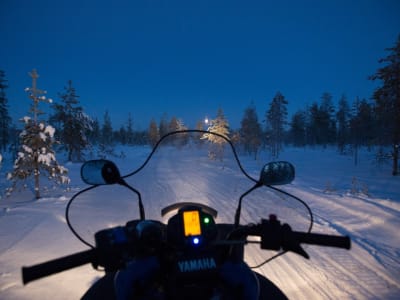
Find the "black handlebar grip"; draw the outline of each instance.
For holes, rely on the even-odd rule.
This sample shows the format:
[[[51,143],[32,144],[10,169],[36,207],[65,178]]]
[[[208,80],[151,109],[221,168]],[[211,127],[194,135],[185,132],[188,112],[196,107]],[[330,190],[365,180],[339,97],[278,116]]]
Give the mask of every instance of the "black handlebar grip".
[[[89,263],[94,261],[95,257],[95,250],[91,249],[56,259],[29,267],[22,267],[22,276],[23,284],[26,284],[32,281],[63,271]]]
[[[293,235],[294,233],[296,239],[301,243],[311,244],[323,246],[327,246],[340,248],[349,249],[351,248],[351,241],[349,237],[347,236],[340,236],[320,234],[310,233],[297,232],[293,232]]]

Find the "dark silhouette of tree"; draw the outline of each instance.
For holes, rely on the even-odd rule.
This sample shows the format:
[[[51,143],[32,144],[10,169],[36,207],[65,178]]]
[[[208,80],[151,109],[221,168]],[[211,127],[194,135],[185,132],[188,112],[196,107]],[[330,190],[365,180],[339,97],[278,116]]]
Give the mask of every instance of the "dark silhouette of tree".
[[[320,112],[321,140],[322,143],[325,147],[329,144],[334,144],[336,139],[336,129],[335,110],[331,94],[326,92],[322,94],[320,108],[319,114]]]
[[[399,165],[400,129],[400,34],[395,45],[395,46],[386,50],[390,52],[388,56],[379,60],[379,62],[386,65],[378,69],[374,75],[370,76],[370,80],[381,80],[382,85],[375,90],[373,94],[373,98],[376,103],[376,111],[378,119],[378,124],[380,129],[379,134],[382,144],[387,145],[392,145],[393,150],[392,153],[393,160],[392,175],[399,175]]]
[[[124,125],[121,125],[120,129],[118,131],[114,132],[114,140],[117,142],[123,144],[121,145],[126,145],[127,143],[127,130],[126,130]]]
[[[134,137],[133,122],[131,114],[129,112],[128,120],[126,128],[126,143],[129,145],[133,145],[134,143]]]
[[[97,118],[96,117],[93,121],[92,126],[92,130],[88,133],[88,137],[90,144],[95,145],[99,144],[99,143],[101,139],[101,131],[99,122]]]
[[[351,111],[350,106],[348,102],[346,97],[343,95],[340,99],[338,105],[338,110],[336,114],[337,124],[337,142],[339,153],[344,154],[345,152],[345,146],[350,142],[349,138],[350,132],[350,127]]]
[[[313,145],[318,145],[322,143],[321,117],[320,110],[317,102],[313,102],[309,108],[308,113],[307,132],[307,136],[308,144]]]
[[[149,125],[148,134],[148,139],[151,146],[154,147],[160,138],[159,130],[156,121],[153,119],[152,119]]]
[[[0,150],[5,151],[9,142],[10,136],[11,117],[9,116],[8,105],[8,100],[6,96],[6,89],[8,88],[7,81],[5,78],[5,72],[1,70],[0,71]]]
[[[49,119],[55,126],[58,131],[58,135],[56,135],[67,152],[69,161],[83,161],[83,151],[89,146],[88,133],[92,130],[93,120],[83,112],[83,108],[79,104],[78,96],[71,80],[69,80],[67,87],[64,88],[64,92],[59,94],[62,103],[54,104],[53,107],[55,114]]]
[[[277,93],[271,102],[268,111],[266,112],[267,134],[267,142],[270,149],[271,154],[274,159],[279,157],[279,155],[283,148],[284,137],[285,131],[285,127],[287,124],[287,108],[288,102],[280,92]]]
[[[309,144],[314,145],[322,145],[325,147],[329,144],[334,144],[336,140],[336,124],[335,111],[334,106],[332,100],[332,96],[328,93],[324,93],[321,97],[321,101],[319,105],[317,102],[312,103],[309,109],[308,114],[307,137]]]
[[[103,124],[101,128],[101,140],[102,144],[107,145],[109,145],[113,143],[113,131],[112,124],[110,116],[108,112],[108,110],[106,110],[106,111],[103,118]]]
[[[257,112],[254,103],[251,103],[249,107],[245,111],[241,123],[240,134],[239,132],[240,141],[244,148],[244,151],[249,154],[253,154],[255,159],[257,158],[257,154],[262,142],[262,133],[261,126],[258,120]]]
[[[360,101],[357,97],[353,104],[353,111],[351,119],[349,123],[349,139],[352,146],[354,157],[354,162],[357,166],[358,162],[358,151],[361,146],[371,146],[374,141],[376,132],[375,123],[374,113],[372,105],[364,99]]]
[[[306,139],[306,131],[307,127],[306,118],[306,114],[304,111],[300,110],[293,114],[290,125],[290,139],[294,146],[297,147],[301,147],[305,146],[307,142]]]

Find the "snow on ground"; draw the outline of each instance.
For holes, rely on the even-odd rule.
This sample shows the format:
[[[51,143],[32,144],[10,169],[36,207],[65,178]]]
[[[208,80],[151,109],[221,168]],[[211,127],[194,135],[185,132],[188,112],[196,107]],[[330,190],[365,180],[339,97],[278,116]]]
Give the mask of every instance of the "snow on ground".
[[[307,260],[290,253],[276,259],[257,270],[278,285],[290,299],[400,299],[400,213],[400,177],[391,177],[389,165],[378,165],[374,162],[372,153],[363,152],[358,166],[354,166],[352,156],[339,156],[333,149],[287,149],[279,159],[292,161],[296,168],[296,181],[282,188],[306,201],[314,212],[314,232],[349,235],[353,241],[351,251],[331,248],[304,246],[312,259]],[[64,210],[70,197],[85,186],[79,179],[80,164],[69,164],[65,166],[70,170],[71,190],[54,189],[49,191],[42,199],[35,201],[29,189],[0,199],[0,299],[79,299],[92,282],[103,275],[87,265],[42,279],[23,286],[21,280],[21,267],[31,265],[86,249],[69,231],[66,225]],[[201,157],[193,150],[190,154],[174,156],[171,151],[159,151],[149,167],[128,181],[136,187],[140,186],[148,218],[158,218],[161,207],[178,201],[199,201],[215,208],[221,213],[217,221],[232,222],[238,196],[252,185],[248,180],[238,180],[232,164],[226,162],[217,166],[205,157]],[[76,200],[76,206],[71,209],[71,219],[85,238],[91,241],[91,234],[100,228],[121,224],[138,216],[137,206],[122,187],[103,187],[98,192],[88,193]],[[255,222],[271,213],[277,213],[282,220],[291,223],[296,230],[306,230],[308,216],[300,206],[282,205],[288,201],[264,189],[244,199],[241,222]],[[124,148],[126,158],[115,159],[123,174],[137,168],[150,150],[146,147]],[[266,154],[262,154],[257,161],[247,156],[242,158],[243,167],[256,178],[263,163],[269,160]],[[247,247],[246,256],[249,265],[254,266],[273,254],[269,252],[261,251],[252,245]],[[3,179],[6,169],[5,157],[0,171]],[[6,187],[6,180],[0,179],[1,190]]]

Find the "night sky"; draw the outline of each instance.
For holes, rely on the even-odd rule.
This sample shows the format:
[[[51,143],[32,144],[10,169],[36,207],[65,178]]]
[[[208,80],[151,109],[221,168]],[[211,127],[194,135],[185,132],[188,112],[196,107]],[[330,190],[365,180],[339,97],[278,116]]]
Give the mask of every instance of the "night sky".
[[[220,106],[234,129],[238,128],[245,109],[253,101],[262,120],[270,102],[279,90],[289,102],[289,114],[319,99],[324,92],[331,92],[336,103],[344,93],[351,102],[356,97],[369,99],[378,82],[367,80],[381,66],[377,61],[389,53],[384,49],[394,46],[400,31],[400,0],[266,1],[180,1],[170,0],[114,1],[0,0],[0,69],[5,71],[9,87],[6,91],[10,113],[14,120],[27,114],[30,101],[23,89],[32,83],[28,74],[34,67],[40,75],[38,87],[48,91],[48,96],[59,102],[58,95],[71,79],[86,113],[102,121],[104,112],[108,110],[115,128],[126,122],[130,112],[136,129],[146,129],[152,117],[158,121],[165,112],[169,118],[175,115],[190,127],[207,116],[212,119]]]

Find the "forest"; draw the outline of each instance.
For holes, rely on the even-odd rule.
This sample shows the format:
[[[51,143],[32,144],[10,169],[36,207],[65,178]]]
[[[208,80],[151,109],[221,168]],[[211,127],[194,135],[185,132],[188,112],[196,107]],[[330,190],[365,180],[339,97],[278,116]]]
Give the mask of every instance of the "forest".
[[[335,100],[329,92],[323,93],[318,101],[314,102],[289,116],[288,111],[289,102],[279,90],[269,102],[268,108],[264,113],[260,113],[252,102],[244,111],[239,128],[230,128],[229,121],[224,114],[223,107],[219,108],[214,118],[206,121],[198,120],[195,129],[208,130],[227,136],[236,146],[240,152],[256,157],[261,150],[269,151],[272,159],[277,159],[286,146],[301,147],[336,147],[339,153],[345,155],[353,155],[355,165],[360,147],[366,147],[376,152],[376,160],[392,160],[392,175],[399,175],[398,163],[400,136],[400,35],[395,46],[388,49],[388,56],[378,61],[384,65],[367,79],[374,81],[378,81],[380,85],[374,92],[370,99],[348,99],[345,94]],[[7,93],[8,82],[5,71],[0,70],[0,153],[9,153],[8,157],[13,160],[14,168],[8,172],[8,179],[16,183],[33,175],[38,185],[41,170],[45,170],[50,177],[61,183],[68,182],[65,169],[57,162],[56,153],[65,152],[68,161],[79,162],[84,161],[87,154],[96,151],[98,156],[112,155],[116,145],[147,145],[154,146],[160,137],[171,131],[186,129],[185,121],[176,116],[168,118],[166,113],[160,120],[150,120],[146,130],[135,130],[134,117],[129,113],[127,120],[118,128],[113,127],[109,111],[105,111],[102,120],[86,114],[80,102],[78,93],[70,79],[55,101],[46,97],[46,92],[36,88],[38,75],[36,70],[31,71],[32,87],[24,90],[32,101],[26,115],[16,122],[10,117]],[[52,112],[44,115],[41,105],[49,105]]]

